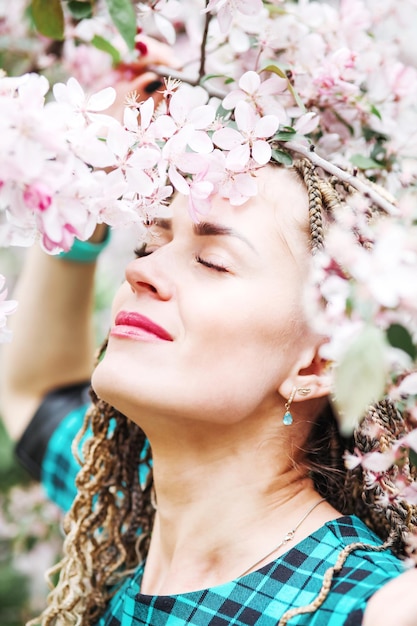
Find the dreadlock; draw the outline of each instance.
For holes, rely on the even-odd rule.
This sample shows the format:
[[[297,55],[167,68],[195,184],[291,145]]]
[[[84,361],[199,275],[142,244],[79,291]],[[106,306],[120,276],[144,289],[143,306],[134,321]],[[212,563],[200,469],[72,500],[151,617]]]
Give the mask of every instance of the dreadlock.
[[[71,625],[86,626],[95,622],[125,576],[135,568],[148,550],[152,525],[155,511],[151,503],[152,474],[151,467],[151,453],[143,431],[134,423],[101,399],[91,389],[92,405],[86,415],[83,426],[74,443],[74,452],[76,457],[79,444],[89,427],[92,433],[82,447],[83,464],[76,478],[77,495],[63,525],[66,536],[64,543],[62,560],[48,572],[50,578],[60,572],[58,584],[48,595],[48,606],[39,618],[28,624],[67,626]],[[140,484],[138,468],[141,450],[140,463],[147,468],[147,478],[144,485]],[[105,343],[100,353],[106,349]]]
[[[144,433],[139,427],[98,397],[91,391],[92,405],[86,416],[84,424],[75,444],[75,453],[88,428],[92,434],[82,446],[82,467],[76,479],[78,494],[64,521],[65,538],[62,561],[49,572],[50,576],[60,573],[58,583],[49,594],[48,606],[39,618],[31,621],[28,625],[57,626],[88,626],[95,622],[125,577],[134,570],[147,553],[155,511],[152,505],[152,485],[151,452]],[[408,430],[402,416],[387,399],[372,407],[350,441],[342,439],[330,404],[325,408],[314,423],[304,451],[309,471],[318,492],[343,514],[357,514],[387,542],[377,548],[359,543],[351,544],[340,553],[338,563],[325,574],[322,590],[311,605],[287,612],[279,623],[284,626],[296,614],[313,612],[321,605],[329,592],[333,576],[337,575],[349,554],[356,549],[382,550],[391,545],[399,555],[404,555],[406,535],[417,526],[417,509],[393,498],[387,507],[381,503],[382,487],[373,483],[363,467],[348,471],[344,464],[343,455],[346,448],[364,453],[387,446]],[[307,158],[294,162],[293,169],[306,187],[309,204],[309,226],[312,254],[323,249],[326,223],[351,189],[333,177],[319,176],[313,164]],[[144,467],[148,479],[141,485],[139,470]],[[415,477],[416,470],[409,463],[409,472]],[[373,435],[376,425],[379,429],[378,440]],[[388,476],[386,480],[393,480],[396,476]]]

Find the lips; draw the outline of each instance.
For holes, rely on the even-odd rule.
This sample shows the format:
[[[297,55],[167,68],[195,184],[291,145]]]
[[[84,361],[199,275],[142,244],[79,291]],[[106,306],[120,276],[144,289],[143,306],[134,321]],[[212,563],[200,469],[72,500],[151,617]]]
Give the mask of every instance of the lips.
[[[173,341],[173,338],[165,329],[158,325],[148,318],[138,313],[121,311],[116,315],[115,323],[110,334],[118,336],[125,336],[145,340],[159,339],[167,341]]]

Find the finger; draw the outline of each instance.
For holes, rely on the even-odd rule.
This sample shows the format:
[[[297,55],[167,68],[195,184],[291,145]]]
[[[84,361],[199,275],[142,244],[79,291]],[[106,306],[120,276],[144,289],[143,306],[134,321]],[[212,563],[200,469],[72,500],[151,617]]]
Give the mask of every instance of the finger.
[[[162,91],[163,83],[162,79],[153,72],[146,72],[129,80],[120,80],[115,84],[116,98],[113,104],[104,112],[114,117],[120,121],[123,121],[123,114],[128,94],[132,94],[136,92],[136,99],[138,103],[152,96],[156,105],[163,99]]]
[[[145,35],[138,35],[136,44],[141,56],[131,64],[143,70],[151,64],[154,65],[166,65],[174,69],[179,69],[181,65],[179,59],[175,57],[172,47]]]

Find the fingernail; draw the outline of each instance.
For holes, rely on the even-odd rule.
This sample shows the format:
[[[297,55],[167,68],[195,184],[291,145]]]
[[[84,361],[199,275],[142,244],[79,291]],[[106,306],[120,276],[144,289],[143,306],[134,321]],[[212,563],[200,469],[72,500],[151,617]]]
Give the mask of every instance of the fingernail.
[[[145,92],[149,94],[150,94],[154,92],[159,88],[163,86],[163,82],[161,80],[157,79],[155,80],[150,82],[144,89]]]
[[[135,48],[142,56],[146,56],[148,53],[148,47],[145,43],[141,41],[137,41],[135,44]]]

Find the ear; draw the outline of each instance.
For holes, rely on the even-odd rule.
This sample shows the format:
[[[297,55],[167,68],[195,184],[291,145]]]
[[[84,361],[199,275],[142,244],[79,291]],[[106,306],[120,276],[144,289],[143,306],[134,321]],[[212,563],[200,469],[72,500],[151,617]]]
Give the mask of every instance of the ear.
[[[332,377],[329,370],[328,363],[319,355],[317,347],[305,350],[300,357],[289,376],[282,382],[278,389],[279,394],[283,397],[288,400],[295,389],[309,390],[308,394],[304,392],[294,394],[293,402],[316,398],[321,398],[330,394],[332,386]]]

